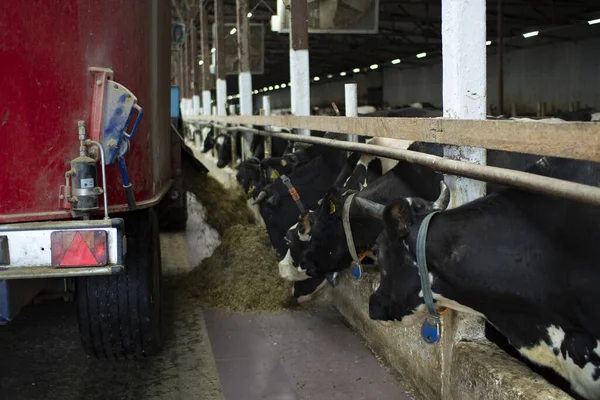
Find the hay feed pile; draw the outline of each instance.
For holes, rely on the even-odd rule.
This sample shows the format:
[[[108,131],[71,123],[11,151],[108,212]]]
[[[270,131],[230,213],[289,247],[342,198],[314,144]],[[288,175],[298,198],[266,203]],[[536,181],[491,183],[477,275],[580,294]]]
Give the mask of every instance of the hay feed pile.
[[[183,157],[182,161],[184,178],[184,187],[188,192],[193,193],[197,201],[201,203],[207,210],[206,217],[206,222],[211,226],[216,229],[219,234],[223,236],[227,228],[237,224],[253,224],[255,220],[254,216],[247,205],[247,198],[240,187],[228,190],[214,178],[205,173],[198,172],[193,166],[190,161]]]
[[[188,281],[189,289],[192,295],[198,297],[203,307],[224,309],[237,312],[262,311],[278,311],[288,307],[291,300],[291,284],[283,280],[279,276],[277,267],[278,261],[264,228],[256,225],[235,225],[225,231],[221,245],[210,258],[204,260],[201,265],[191,272]]]

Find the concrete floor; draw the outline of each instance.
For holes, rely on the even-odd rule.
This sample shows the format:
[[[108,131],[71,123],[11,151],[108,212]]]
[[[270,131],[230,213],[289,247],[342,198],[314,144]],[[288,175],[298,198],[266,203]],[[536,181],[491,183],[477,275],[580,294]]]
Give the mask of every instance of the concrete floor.
[[[345,325],[337,312],[326,306],[308,313],[296,311],[262,314],[231,314],[218,310],[201,310],[198,300],[179,293],[176,282],[209,253],[198,250],[197,242],[209,241],[212,249],[218,244],[218,236],[203,224],[203,208],[196,204],[191,204],[189,229],[184,234],[161,234],[164,273],[167,277],[166,318],[169,333],[164,351],[155,359],[138,361],[110,362],[87,358],[80,349],[74,303],[53,300],[26,307],[14,321],[0,328],[0,398],[4,400],[49,399],[172,399],[243,400],[266,399],[409,399],[398,382],[363,345],[356,334]]]

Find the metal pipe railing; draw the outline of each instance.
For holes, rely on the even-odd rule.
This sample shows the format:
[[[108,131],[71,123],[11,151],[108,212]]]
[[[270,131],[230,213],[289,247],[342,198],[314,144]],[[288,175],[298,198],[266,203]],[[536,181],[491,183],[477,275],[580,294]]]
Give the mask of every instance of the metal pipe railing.
[[[276,137],[292,141],[327,146],[349,151],[355,151],[392,159],[402,160],[427,166],[438,172],[466,177],[478,180],[512,186],[522,189],[593,205],[600,205],[600,188],[596,187],[533,174],[525,172],[484,165],[473,164],[440,157],[408,150],[398,149],[375,145],[359,143],[272,131],[265,131],[242,126],[234,127],[226,127],[215,123],[216,127],[229,130],[242,130],[269,137]]]

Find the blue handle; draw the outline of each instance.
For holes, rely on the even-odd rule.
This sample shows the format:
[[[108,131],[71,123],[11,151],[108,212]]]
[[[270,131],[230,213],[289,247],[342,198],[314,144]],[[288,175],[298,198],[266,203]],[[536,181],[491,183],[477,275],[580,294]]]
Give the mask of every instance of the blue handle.
[[[137,206],[136,202],[131,183],[128,176],[124,159],[122,156],[118,156],[119,167],[120,169],[123,181],[123,185],[124,189],[129,210],[136,210]]]
[[[132,133],[128,134],[124,131],[123,133],[125,137],[131,140],[134,136],[136,132],[140,122],[143,115],[143,109],[137,104],[136,104],[132,107],[134,108],[138,111],[138,115],[131,132]]]

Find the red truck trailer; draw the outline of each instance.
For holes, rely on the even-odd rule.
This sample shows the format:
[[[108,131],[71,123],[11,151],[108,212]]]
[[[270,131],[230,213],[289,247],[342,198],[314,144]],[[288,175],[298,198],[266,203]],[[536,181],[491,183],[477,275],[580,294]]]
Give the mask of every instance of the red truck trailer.
[[[170,2],[162,0],[38,0],[0,2],[0,307],[1,319],[10,320],[24,301],[27,284],[53,278],[67,279],[74,282],[82,344],[87,353],[98,357],[117,358],[141,357],[155,354],[161,346],[160,278],[161,268],[158,224],[155,206],[164,199],[178,198],[172,182],[179,169],[170,130],[169,102],[170,92]]]

